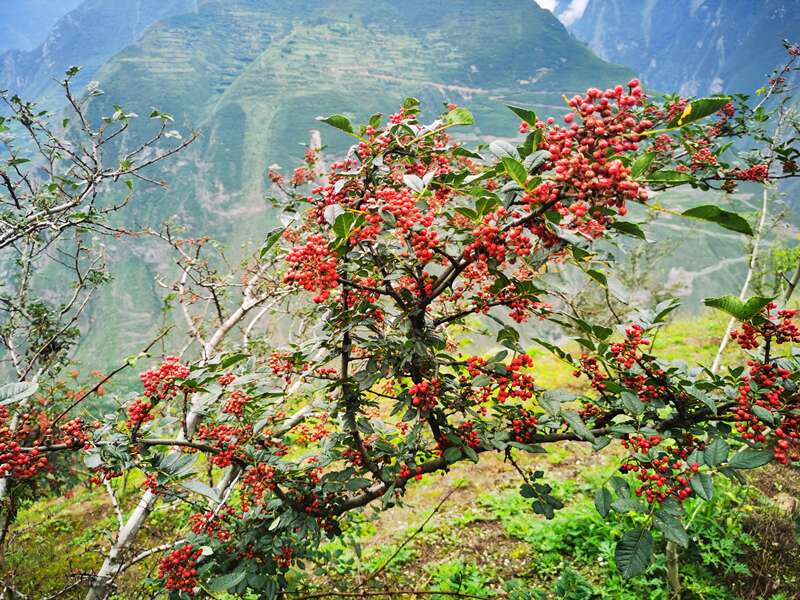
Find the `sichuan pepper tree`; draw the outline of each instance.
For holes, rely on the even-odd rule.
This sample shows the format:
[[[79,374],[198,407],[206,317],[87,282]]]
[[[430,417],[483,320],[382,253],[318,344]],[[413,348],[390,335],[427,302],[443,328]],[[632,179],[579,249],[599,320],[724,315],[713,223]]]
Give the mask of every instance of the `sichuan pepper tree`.
[[[633,510],[641,515],[616,544],[616,561],[624,577],[640,574],[649,564],[656,530],[673,543],[689,545],[682,505],[688,498],[713,499],[715,476],[742,479],[741,470],[798,459],[798,361],[783,348],[800,340],[793,310],[778,307],[768,298],[718,298],[707,301],[742,322],[734,337],[750,358],[721,375],[658,358],[652,341],[678,303],[668,301],[615,329],[590,323],[548,291],[547,272],[571,266],[604,285],[608,258],[598,250],[601,241],[644,234],[627,216],[630,205],[652,205],[652,191],[681,186],[728,189],[742,181],[765,181],[794,175],[795,137],[781,142],[780,152],[730,159],[729,142],[758,144],[770,135],[764,105],[723,97],[653,102],[635,80],[608,90],[591,89],[568,100],[564,120],[540,119],[528,108],[510,107],[521,119],[522,144],[496,141],[473,152],[451,137],[450,130],[474,121],[466,109],[453,105],[434,123],[423,124],[419,102],[411,97],[387,120],[376,114],[359,127],[340,114],[321,119],[357,140],[347,155],[319,176],[319,155],[313,148],[288,182],[271,172],[290,222],[269,235],[258,257],[276,256],[282,263],[284,287],[307,302],[318,333],[267,353],[251,340],[193,364],[175,355],[142,375],[144,393],[127,404],[124,414],[82,432],[87,463],[97,480],[108,481],[136,467],[145,473],[146,494],[121,527],[101,572],[88,579],[91,599],[110,595],[119,574],[146,557],[160,554],[156,583],[176,597],[252,589],[270,598],[303,584],[287,574],[326,558],[319,542],[340,535],[348,513],[363,507],[389,508],[399,502],[411,482],[490,452],[502,453],[521,475],[521,494],[530,500],[533,511],[550,518],[561,505],[540,472],[529,472],[518,457],[566,440],[585,443],[597,452],[610,445],[621,450],[619,473],[596,492],[596,507],[604,517],[619,518]],[[520,329],[531,319],[576,332],[581,353],[573,354],[543,339],[538,341],[570,365],[591,391],[579,396],[541,388],[533,375],[533,360],[520,345]],[[136,545],[136,533],[156,503],[187,502],[192,508],[189,530],[155,549]],[[477,316],[496,324],[498,352],[476,356],[459,350],[465,321]],[[709,203],[683,212],[745,235],[751,232],[746,218]],[[68,448],[44,443],[17,450],[46,455]],[[202,482],[209,463],[217,476]],[[768,93],[780,92],[781,82],[774,81]]]

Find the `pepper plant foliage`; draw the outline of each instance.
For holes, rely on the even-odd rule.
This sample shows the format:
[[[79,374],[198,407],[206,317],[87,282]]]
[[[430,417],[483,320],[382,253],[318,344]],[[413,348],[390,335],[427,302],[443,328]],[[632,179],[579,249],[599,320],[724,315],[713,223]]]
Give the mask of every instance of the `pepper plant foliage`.
[[[781,345],[800,341],[791,310],[779,310],[770,299],[710,301],[743,321],[735,337],[751,358],[721,374],[660,359],[651,342],[677,304],[671,300],[614,329],[587,321],[557,297],[547,276],[553,269],[578,268],[604,287],[614,267],[602,245],[625,236],[644,237],[644,230],[627,216],[630,204],[653,204],[652,191],[682,186],[731,189],[739,180],[764,181],[794,174],[795,140],[776,142],[783,152],[766,161],[757,149],[743,162],[729,162],[729,145],[766,136],[769,123],[742,98],[717,97],[654,103],[635,80],[608,90],[591,89],[569,100],[563,125],[514,105],[525,141],[518,144],[500,140],[471,151],[450,135],[453,129],[474,124],[470,111],[453,105],[435,122],[424,124],[418,100],[407,98],[398,113],[357,126],[342,114],[321,119],[356,140],[347,155],[321,174],[320,157],[311,149],[289,182],[272,172],[289,223],[269,235],[259,258],[273,256],[285,272],[284,283],[319,321],[319,335],[264,354],[262,342],[195,363],[174,356],[142,376],[144,392],[126,405],[123,423],[114,415],[70,435],[68,442],[34,436],[2,458],[7,477],[35,478],[38,461],[14,471],[17,458],[79,448],[96,482],[115,478],[136,467],[147,473],[146,486],[165,503],[191,502],[191,530],[162,557],[157,580],[175,596],[254,589],[269,597],[300,583],[288,573],[326,559],[319,542],[340,535],[346,514],[363,507],[388,508],[400,502],[410,482],[489,452],[502,453],[519,471],[522,496],[531,500],[531,511],[549,518],[562,506],[538,472],[529,472],[517,458],[563,441],[583,442],[598,452],[611,445],[623,448],[619,473],[596,492],[596,509],[609,520],[636,511],[638,525],[617,541],[616,559],[623,576],[635,576],[647,567],[655,543],[653,530],[683,547],[691,543],[683,522],[686,498],[713,499],[715,477],[742,479],[741,470],[799,459],[800,436],[797,359]],[[575,355],[544,339],[538,340],[588,382],[589,393],[579,396],[541,388],[532,374],[533,361],[520,344],[520,330],[531,319],[574,333],[582,351]],[[464,354],[465,322],[477,317],[495,325],[497,352],[481,355]],[[751,232],[746,218],[709,203],[689,210],[686,214],[744,234]],[[208,463],[221,472],[214,488],[203,481]]]

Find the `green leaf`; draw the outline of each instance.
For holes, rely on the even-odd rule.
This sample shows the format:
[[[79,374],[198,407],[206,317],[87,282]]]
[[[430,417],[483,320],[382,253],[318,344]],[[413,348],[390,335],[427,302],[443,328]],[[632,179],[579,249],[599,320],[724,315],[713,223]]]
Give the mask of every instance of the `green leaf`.
[[[501,161],[510,177],[524,190],[526,189],[526,185],[528,174],[524,166],[512,157],[508,156],[503,156]]]
[[[445,123],[449,125],[474,125],[474,118],[471,112],[467,108],[459,107],[452,110],[445,115]]]
[[[516,159],[520,156],[515,146],[503,140],[494,140],[489,145],[489,150],[493,155],[499,159],[507,156]]]
[[[770,425],[774,425],[774,416],[772,412],[765,408],[759,405],[754,404],[751,409],[754,415],[761,421],[766,423]]]
[[[636,178],[645,172],[649,168],[656,156],[656,152],[648,152],[638,157],[633,164],[631,168],[631,177]]]
[[[454,210],[458,213],[466,217],[471,220],[476,220],[478,215],[473,209],[466,207],[456,207]]]
[[[212,488],[206,484],[198,480],[190,480],[181,482],[182,487],[190,491],[197,493],[210,499],[216,503],[220,503],[220,498],[217,492]]]
[[[685,511],[680,503],[675,500],[676,499],[669,497],[671,498],[667,498],[660,503],[661,506],[660,511],[671,515],[675,517],[680,517],[685,515]]]
[[[274,230],[268,235],[263,246],[260,251],[260,257],[263,258],[275,245],[280,239],[287,227],[282,227]]]
[[[457,447],[448,447],[444,453],[444,458],[448,463],[452,463],[456,462],[461,459],[462,454],[461,449]]]
[[[540,406],[548,413],[553,416],[558,416],[561,411],[561,404],[564,402],[570,402],[576,399],[574,395],[562,390],[552,389],[542,393],[538,401]]]
[[[703,455],[706,463],[711,466],[717,466],[723,463],[727,459],[729,451],[729,446],[722,438],[716,438],[705,446]]]
[[[616,494],[621,498],[627,498],[631,497],[630,487],[627,481],[621,477],[617,476],[613,476],[610,480],[610,483]]]
[[[339,114],[335,114],[327,117],[317,117],[318,120],[343,131],[350,134],[354,134],[354,130],[351,122],[346,116]]]
[[[722,109],[725,105],[731,101],[731,97],[727,96],[717,96],[713,97],[700,98],[692,101],[687,105],[681,115],[675,117],[668,125],[670,127],[680,127],[699,120],[715,113]]]
[[[620,396],[623,405],[627,411],[635,416],[641,415],[645,411],[645,406],[639,398],[638,395],[628,390],[623,390]]]
[[[586,272],[591,278],[599,282],[601,285],[606,286],[607,284],[607,279],[606,274],[600,271],[593,269],[588,269]]]
[[[343,241],[348,239],[353,229],[357,227],[363,220],[363,216],[359,215],[358,216],[351,212],[344,212],[335,219],[332,229],[338,240]]]
[[[715,205],[702,205],[687,210],[681,213],[683,216],[708,221],[716,224],[726,229],[747,235],[754,235],[749,223],[739,214],[724,210]]]
[[[19,402],[33,395],[38,390],[38,383],[34,382],[21,382],[17,383],[10,383],[0,387],[0,405],[6,405]]]
[[[100,452],[89,452],[84,455],[83,461],[86,466],[91,469],[97,468],[103,464],[102,456],[101,456]]]
[[[208,587],[211,592],[223,592],[229,590],[243,581],[247,574],[245,571],[240,571],[220,576],[216,578],[208,584]]]
[[[611,503],[611,508],[617,512],[624,514],[630,512],[644,512],[643,506],[639,501],[634,498],[621,498]]]
[[[696,181],[692,175],[684,172],[671,170],[661,170],[650,174],[646,181],[653,183],[670,184],[675,184],[688,183]]]
[[[569,425],[572,430],[581,438],[588,441],[594,442],[596,438],[588,429],[578,414],[572,410],[562,410],[561,414],[564,419]]]
[[[711,475],[707,473],[697,473],[691,478],[690,483],[692,488],[699,497],[707,501],[712,501],[714,492],[713,479]]]
[[[769,449],[763,449],[761,450],[747,447],[737,453],[729,460],[729,467],[740,469],[752,469],[760,467],[772,461],[774,457],[773,451]]]
[[[519,346],[520,333],[514,328],[506,326],[498,331],[497,338],[497,342],[511,349],[516,350]]]
[[[420,100],[414,97],[405,97],[402,103],[402,107],[407,110],[412,109],[418,108],[420,104]]]
[[[773,298],[757,296],[751,297],[745,302],[732,295],[727,295],[722,297],[705,299],[704,304],[710,307],[718,309],[732,316],[740,321],[748,321],[757,315]]]
[[[532,110],[521,107],[510,105],[505,105],[523,121],[532,127],[536,126],[537,118],[536,113]]]
[[[687,547],[689,539],[684,526],[680,520],[668,512],[663,510],[659,510],[654,513],[654,524],[658,530],[662,532],[667,540],[671,541],[683,547]]]
[[[622,538],[618,543],[615,550],[615,562],[623,577],[626,579],[641,573],[646,569],[650,562],[653,550],[654,542],[651,534],[647,531],[641,528],[636,528],[625,533]]]
[[[370,480],[363,478],[354,478],[349,480],[348,480],[345,487],[350,491],[354,491],[368,487],[371,484]]]
[[[605,517],[609,514],[611,505],[612,497],[610,491],[605,487],[598,489],[595,495],[594,502],[596,509],[601,516]]]
[[[609,223],[610,227],[624,234],[646,240],[645,232],[640,228],[638,224],[626,221],[617,220]]]

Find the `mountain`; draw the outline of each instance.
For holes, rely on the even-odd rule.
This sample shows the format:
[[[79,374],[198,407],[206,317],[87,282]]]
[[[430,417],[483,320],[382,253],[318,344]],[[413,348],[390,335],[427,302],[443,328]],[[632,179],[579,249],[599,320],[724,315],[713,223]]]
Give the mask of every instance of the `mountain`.
[[[627,65],[637,72],[648,85],[661,91],[676,91],[688,96],[723,92],[738,92],[751,93],[763,85],[770,72],[785,61],[785,52],[781,43],[784,37],[796,42],[800,33],[800,0],[539,0],[558,15],[577,38],[586,42],[593,51],[606,60]]]
[[[262,240],[278,218],[263,199],[270,193],[265,175],[269,164],[278,163],[288,170],[302,159],[303,147],[318,116],[342,111],[363,120],[374,112],[393,113],[407,94],[420,97],[431,112],[440,110],[442,101],[452,101],[472,109],[478,122],[476,133],[517,135],[518,119],[503,106],[507,101],[531,105],[544,114],[565,111],[562,95],[582,90],[591,85],[605,86],[629,80],[632,71],[603,61],[572,37],[554,16],[528,0],[411,0],[401,3],[385,0],[294,0],[202,0],[194,10],[157,21],[144,31],[139,40],[112,57],[95,75],[106,94],[91,105],[96,114],[109,114],[111,101],[144,115],[154,106],[173,114],[177,124],[200,128],[202,138],[170,166],[170,172],[157,174],[171,182],[170,191],[147,191],[132,209],[132,223],[155,227],[170,218],[187,226],[190,233],[209,233],[236,249],[244,240]],[[161,304],[152,282],[158,274],[170,280],[171,257],[163,246],[155,244],[136,256],[129,252],[114,252],[115,282],[93,309],[92,321],[110,325],[90,335],[87,347],[110,360],[137,351],[147,339]],[[331,156],[344,152],[348,138],[331,130],[322,131]],[[141,138],[121,137],[120,144],[132,148]]]
[[[6,0],[0,3],[0,52],[13,49],[20,50],[32,50],[44,41],[50,29],[60,17],[76,7],[83,0],[24,0],[20,1]]]
[[[21,36],[25,32],[23,15],[29,15],[31,19],[46,19],[55,15],[60,16],[43,41],[35,48],[25,49],[26,45],[0,53],[0,89],[10,89],[26,98],[37,99],[46,106],[58,108],[59,88],[54,79],[59,79],[70,66],[81,65],[83,70],[76,80],[76,85],[85,85],[94,78],[98,69],[114,54],[136,41],[149,25],[162,18],[195,9],[195,0],[49,0],[25,0],[20,2],[18,11],[0,7],[0,40],[4,30],[17,31]],[[60,3],[62,8],[75,7],[72,11],[54,12],[53,6]],[[5,4],[11,0],[2,0]]]

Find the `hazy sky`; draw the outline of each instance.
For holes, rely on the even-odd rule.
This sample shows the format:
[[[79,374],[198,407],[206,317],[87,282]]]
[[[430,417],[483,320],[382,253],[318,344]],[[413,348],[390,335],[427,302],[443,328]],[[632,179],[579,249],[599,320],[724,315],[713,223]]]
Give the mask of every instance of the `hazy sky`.
[[[562,22],[566,25],[570,25],[582,16],[588,4],[589,0],[535,0],[539,6],[555,13]]]

